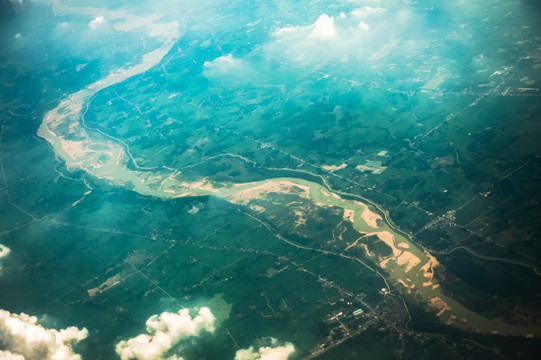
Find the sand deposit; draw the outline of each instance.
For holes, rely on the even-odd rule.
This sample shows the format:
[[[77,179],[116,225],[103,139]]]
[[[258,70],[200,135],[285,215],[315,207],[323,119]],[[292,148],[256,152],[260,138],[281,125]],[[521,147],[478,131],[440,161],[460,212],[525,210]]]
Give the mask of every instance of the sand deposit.
[[[377,228],[377,220],[382,220],[381,216],[371,211],[366,204],[361,203],[364,207],[364,209],[361,215],[361,218],[365,221],[368,226],[375,228]]]
[[[344,220],[350,221],[353,225],[354,222],[355,216],[355,211],[350,209],[344,209],[344,215],[343,213]]]
[[[444,301],[439,297],[434,297],[428,300],[427,307],[429,311],[437,311],[436,316],[440,316],[446,311],[447,311],[451,310],[450,306]]]

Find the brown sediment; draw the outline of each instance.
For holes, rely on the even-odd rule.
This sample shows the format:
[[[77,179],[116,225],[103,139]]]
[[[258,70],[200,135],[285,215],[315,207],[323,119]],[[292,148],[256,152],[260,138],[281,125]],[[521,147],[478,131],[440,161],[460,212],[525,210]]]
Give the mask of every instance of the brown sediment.
[[[449,305],[439,297],[434,297],[430,299],[429,300],[427,304],[427,308],[429,311],[433,311],[433,310],[437,311],[436,316],[440,316],[446,311],[450,311],[451,309]]]
[[[393,254],[395,258],[401,255],[402,251],[396,247],[394,243],[395,241],[394,235],[388,231],[381,231],[381,232],[366,234],[369,235],[377,235],[377,237],[392,249],[393,253]]]
[[[347,165],[346,163],[342,163],[342,164],[338,166],[336,165],[322,165],[321,168],[327,171],[333,172],[336,171],[340,170],[346,167],[347,167]]]
[[[345,248],[345,251],[349,250],[350,248],[359,246],[359,247],[363,248],[367,256],[371,257],[375,257],[375,253],[369,250],[366,244],[362,243],[359,244],[360,241],[368,235],[364,235],[357,239],[352,243]]]
[[[309,198],[310,191],[309,187],[297,184],[291,181],[283,180],[271,180],[247,189],[241,190],[235,193],[230,200],[236,203],[246,204],[250,199],[261,198],[264,194],[271,193],[294,193],[299,196],[305,198]]]
[[[434,268],[440,265],[440,264],[435,257],[431,255],[426,251],[425,250],[425,255],[428,259],[427,263],[421,267],[421,271],[423,272],[423,276],[427,279],[427,281],[423,283],[423,286],[427,287],[432,285],[432,289],[436,289],[440,285],[435,282],[434,277]]]
[[[350,249],[352,247],[353,247],[357,246],[358,242],[359,242],[360,238],[358,239],[354,242],[346,247],[345,250],[346,251]]]
[[[112,277],[108,278],[105,282],[98,286],[94,288],[86,290],[89,296],[89,297],[93,297],[97,294],[108,290],[116,286],[121,283],[121,278],[120,274],[117,274]]]
[[[398,284],[399,283],[406,288],[408,293],[410,293],[415,289],[415,285],[413,283],[411,284],[407,284],[404,280],[400,279],[397,279]]]
[[[265,211],[266,209],[262,206],[257,205],[253,204],[251,204],[249,205],[250,209],[251,209],[259,213],[261,213]]]
[[[179,184],[180,187],[184,189],[196,189],[209,191],[213,192],[217,192],[218,190],[213,187],[211,183],[204,179],[203,180],[196,182],[191,183],[187,182],[183,182]]]
[[[378,228],[377,224],[377,220],[382,220],[381,216],[371,211],[366,204],[359,202],[355,202],[365,207],[361,214],[361,218],[364,220],[367,225],[374,228]]]
[[[448,325],[455,325],[458,323],[465,324],[469,321],[468,320],[464,318],[460,318],[460,319],[455,316],[456,315],[451,315],[447,320],[445,323]]]
[[[421,261],[417,256],[408,251],[404,251],[401,255],[397,257],[395,261],[399,266],[404,267],[405,265],[404,272],[408,272],[413,268],[418,265]]]
[[[297,227],[303,225],[305,225],[307,220],[304,216],[303,212],[298,210],[296,210],[294,211],[296,218],[295,222],[296,226]]]
[[[343,213],[344,220],[347,220],[351,222],[352,223],[354,223],[355,215],[355,211],[350,209],[344,209],[344,215]]]
[[[376,256],[375,255],[375,253],[371,252],[368,248],[366,244],[361,244],[360,246],[364,249],[367,255],[367,256],[372,257]]]

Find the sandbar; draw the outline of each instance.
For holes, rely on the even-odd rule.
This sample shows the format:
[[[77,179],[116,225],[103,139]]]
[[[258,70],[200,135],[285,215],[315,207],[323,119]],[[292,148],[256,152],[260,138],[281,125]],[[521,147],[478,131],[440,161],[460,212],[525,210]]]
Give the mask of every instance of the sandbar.
[[[436,284],[433,278],[434,276],[434,268],[439,265],[439,263],[436,258],[427,252],[425,250],[425,255],[428,259],[427,263],[421,267],[421,271],[423,272],[423,276],[427,279],[427,281],[423,283],[423,286],[427,287],[431,285],[433,289],[437,288],[439,285]]]
[[[354,223],[355,213],[355,211],[350,209],[344,209],[344,215],[343,213],[344,220],[347,220],[351,222],[352,223]]]
[[[394,243],[395,241],[394,235],[388,231],[381,231],[383,232],[379,232],[375,233],[381,241],[382,241],[392,249],[394,257],[399,257],[402,253],[402,251],[397,248],[396,247]]]
[[[428,310],[435,310],[437,311],[436,316],[440,316],[446,311],[450,311],[451,309],[449,305],[439,297],[434,297],[428,300],[427,306]]]
[[[396,258],[396,262],[399,266],[403,267],[405,266],[404,270],[406,273],[419,264],[422,261],[416,256],[408,251],[404,251],[401,255]]]
[[[362,213],[361,212],[361,217],[369,227],[378,228],[377,224],[377,220],[382,220],[381,216],[371,211],[366,204],[362,203],[361,203],[364,207],[364,209]]]
[[[310,191],[309,187],[297,184],[291,181],[283,180],[270,180],[272,181],[267,181],[256,186],[238,191],[233,194],[230,200],[234,202],[243,203],[247,203],[249,200],[254,199],[261,198],[263,194],[272,193],[293,193],[305,198],[309,198]]]
[[[399,283],[406,288],[408,293],[411,293],[414,288],[415,290],[415,285],[413,283],[408,285],[405,281],[401,279],[397,279],[398,284]]]
[[[63,151],[73,159],[77,159],[78,158],[86,155],[88,151],[88,149],[84,149],[83,147],[83,143],[79,141],[74,141],[63,139],[61,137],[61,147]]]

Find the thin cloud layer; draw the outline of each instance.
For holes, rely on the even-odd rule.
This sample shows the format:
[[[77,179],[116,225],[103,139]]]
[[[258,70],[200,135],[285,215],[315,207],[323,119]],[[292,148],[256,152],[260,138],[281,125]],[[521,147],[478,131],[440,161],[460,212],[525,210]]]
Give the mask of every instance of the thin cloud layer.
[[[5,359],[18,360],[22,359],[29,360],[80,360],[81,356],[73,351],[72,344],[80,341],[87,337],[88,333],[87,329],[79,329],[75,327],[70,327],[61,330],[47,329],[37,323],[37,318],[23,313],[19,314],[12,314],[8,311],[0,310],[0,343],[3,348],[3,352],[0,352],[0,359]]]
[[[293,344],[289,343],[280,346],[278,340],[274,338],[266,339],[262,341],[270,344],[267,346],[260,346],[258,350],[254,350],[253,346],[247,349],[242,349],[237,351],[234,360],[287,360],[295,351]]]
[[[213,332],[215,317],[208,307],[202,307],[196,316],[192,318],[188,309],[182,309],[175,313],[165,312],[161,314],[152,316],[147,320],[146,325],[147,333],[127,340],[120,341],[116,347],[116,352],[122,360],[136,359],[139,360],[155,360],[166,359],[171,360],[175,359],[178,360],[183,358],[176,356],[165,356],[166,353],[183,339],[199,335],[203,331]]]
[[[365,19],[369,17],[371,17],[385,13],[387,10],[381,7],[374,7],[366,6],[361,8],[353,10],[351,13],[352,16]]]
[[[392,52],[399,50],[405,36],[413,36],[419,32],[419,21],[408,7],[392,7],[392,1],[385,5],[361,6],[344,6],[344,10],[335,15],[323,13],[312,23],[308,25],[299,25],[293,24],[279,27],[271,31],[272,40],[263,46],[267,55],[271,58],[287,63],[293,62],[299,65],[318,66],[329,64],[338,65],[341,70],[344,64],[350,63],[352,67],[359,67],[364,63],[368,66],[372,66],[383,57],[390,55],[389,59],[398,56]],[[417,48],[424,48],[425,44],[418,44]],[[411,41],[406,41],[407,45],[411,47]]]

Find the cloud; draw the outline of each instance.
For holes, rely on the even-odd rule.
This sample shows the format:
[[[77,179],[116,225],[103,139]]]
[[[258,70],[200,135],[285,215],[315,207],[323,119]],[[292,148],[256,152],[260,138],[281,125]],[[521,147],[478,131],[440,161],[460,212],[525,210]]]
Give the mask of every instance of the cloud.
[[[165,312],[159,315],[154,315],[149,318],[146,323],[147,334],[141,334],[136,337],[126,340],[120,341],[116,347],[116,352],[122,360],[137,359],[137,360],[182,359],[176,356],[168,357],[164,357],[165,353],[168,351],[181,340],[188,337],[196,336],[203,331],[213,332],[215,318],[208,307],[202,307],[196,316],[192,318],[189,309],[182,309],[175,313]]]
[[[331,39],[336,37],[336,29],[334,19],[323,13],[316,21],[313,26],[313,29],[309,37],[325,40]]]
[[[288,24],[280,26],[271,30],[271,38],[263,46],[265,57],[279,62],[303,66],[316,67],[327,74],[346,73],[348,77],[358,76],[364,78],[374,66],[378,67],[380,75],[384,76],[382,71],[392,71],[393,65],[409,56],[423,55],[426,51],[427,42],[425,41],[426,33],[423,27],[423,16],[408,7],[400,6],[393,6],[389,3],[382,5],[372,3],[372,6],[359,6],[359,4],[343,5],[343,9],[336,9],[336,17],[326,13],[320,14],[315,20],[307,25]]]
[[[270,58],[285,62],[293,61],[302,64],[311,64],[343,56],[343,47],[350,45],[342,41],[343,35],[350,30],[341,25],[343,22],[348,21],[347,14],[340,15],[333,17],[323,13],[312,24],[296,26],[291,25],[275,29],[271,34],[273,39],[264,45],[264,50]]]
[[[75,327],[70,327],[61,330],[47,329],[37,323],[37,318],[23,313],[19,314],[12,314],[8,311],[0,310],[0,343],[3,348],[3,352],[0,352],[0,358],[16,360],[22,359],[29,360],[54,360],[58,359],[67,360],[80,360],[81,358],[79,354],[74,353],[71,345],[82,340],[87,337],[88,333],[87,329],[79,329]]]
[[[247,82],[251,82],[256,75],[251,65],[247,61],[234,57],[231,53],[217,58],[211,61],[205,61],[203,65],[203,75],[208,78],[221,84],[228,82],[229,86],[245,84]]]
[[[7,247],[1,244],[0,245],[0,259],[7,256],[10,252],[10,249]],[[2,271],[2,265],[0,261],[0,275]]]
[[[362,30],[363,31],[368,31],[370,28],[370,26],[363,21],[362,21],[358,24],[358,28]]]
[[[234,360],[287,360],[295,351],[293,344],[287,343],[281,346],[278,345],[278,339],[272,338],[262,339],[262,343],[267,343],[267,346],[260,346],[256,352],[252,346],[248,349],[242,349],[237,351]]]
[[[217,58],[212,61],[205,61],[204,64],[205,71],[212,74],[219,73],[224,73],[229,72],[232,70],[240,70],[244,64],[243,60],[233,57],[231,53]]]
[[[15,354],[9,351],[4,351],[0,350],[0,359],[5,360],[25,360],[24,356],[23,356],[19,354]]]
[[[95,17],[92,21],[89,22],[89,27],[93,29],[104,23],[104,17],[102,16],[97,16],[99,17]]]
[[[379,7],[373,8],[375,7],[366,6],[361,8],[353,10],[350,14],[354,17],[366,19],[366,18],[378,15],[380,15],[386,12],[386,9]]]
[[[319,40],[328,40],[337,37],[337,29],[335,23],[335,19],[325,14],[321,14],[317,20],[313,24],[305,26],[287,26],[276,30],[271,34],[278,39],[286,39],[294,37],[318,39]]]

